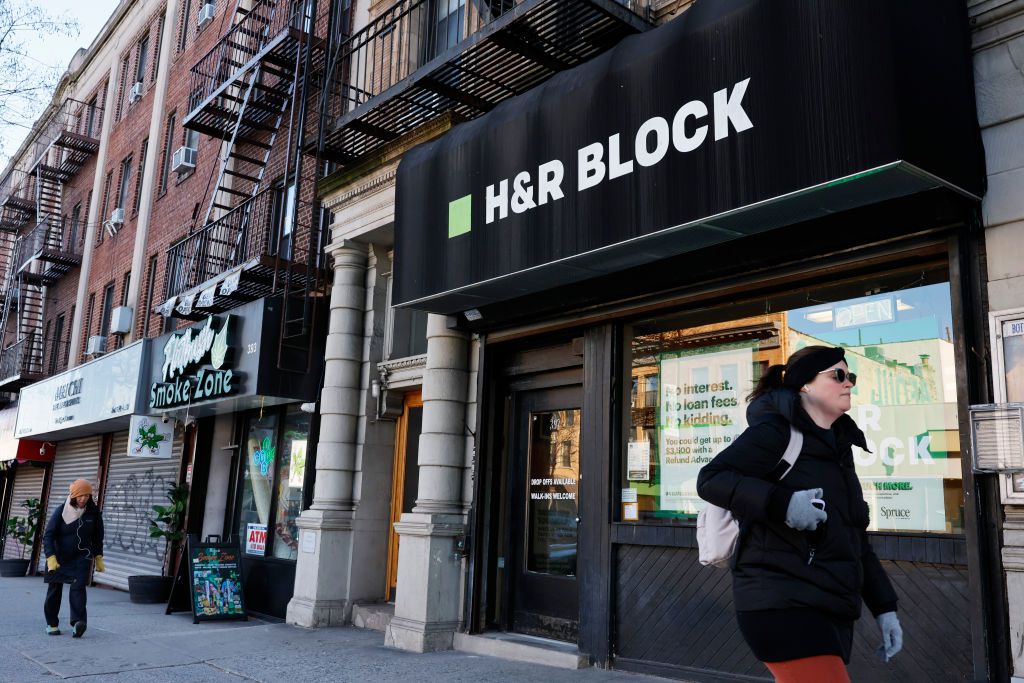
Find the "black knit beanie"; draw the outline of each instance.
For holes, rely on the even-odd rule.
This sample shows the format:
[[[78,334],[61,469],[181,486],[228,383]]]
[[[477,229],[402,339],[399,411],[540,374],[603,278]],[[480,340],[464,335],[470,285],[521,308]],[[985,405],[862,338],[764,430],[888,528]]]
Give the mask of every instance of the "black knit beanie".
[[[814,350],[803,355],[798,359],[787,364],[783,378],[783,385],[794,389],[798,389],[813,380],[818,373],[831,367],[845,359],[845,349],[837,347],[814,346],[809,348]]]

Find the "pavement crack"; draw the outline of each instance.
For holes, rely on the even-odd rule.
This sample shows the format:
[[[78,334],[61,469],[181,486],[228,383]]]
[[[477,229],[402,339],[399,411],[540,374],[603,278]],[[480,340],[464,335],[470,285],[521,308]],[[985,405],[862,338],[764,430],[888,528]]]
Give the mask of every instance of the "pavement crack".
[[[239,678],[248,681],[255,681],[260,683],[260,679],[253,678],[216,664],[212,661],[204,661],[203,663],[222,672]]]

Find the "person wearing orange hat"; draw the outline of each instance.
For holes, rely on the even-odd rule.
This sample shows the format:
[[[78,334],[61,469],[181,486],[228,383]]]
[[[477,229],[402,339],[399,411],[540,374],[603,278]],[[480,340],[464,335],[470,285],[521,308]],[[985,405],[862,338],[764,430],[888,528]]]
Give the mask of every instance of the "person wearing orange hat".
[[[83,478],[71,483],[67,499],[57,506],[48,520],[43,538],[47,569],[43,579],[47,584],[47,592],[44,604],[44,613],[47,625],[46,632],[51,635],[60,635],[58,616],[62,599],[62,587],[64,583],[69,583],[70,621],[75,639],[85,633],[87,623],[86,608],[86,584],[88,580],[90,566],[94,561],[97,572],[105,571],[103,559],[103,524],[100,512],[92,497],[92,485]]]

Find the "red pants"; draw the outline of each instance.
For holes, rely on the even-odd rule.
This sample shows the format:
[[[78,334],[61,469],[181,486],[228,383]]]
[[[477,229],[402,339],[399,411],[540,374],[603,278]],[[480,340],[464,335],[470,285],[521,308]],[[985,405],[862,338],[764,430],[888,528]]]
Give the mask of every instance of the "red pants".
[[[823,655],[765,664],[778,683],[851,683],[842,659],[834,655]]]

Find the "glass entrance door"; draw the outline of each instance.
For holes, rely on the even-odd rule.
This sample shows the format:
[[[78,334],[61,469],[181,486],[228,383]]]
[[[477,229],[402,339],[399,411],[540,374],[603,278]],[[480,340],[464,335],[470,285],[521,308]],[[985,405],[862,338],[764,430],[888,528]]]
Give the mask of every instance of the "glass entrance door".
[[[579,617],[577,581],[579,504],[581,390],[576,387],[524,393],[520,395],[516,415],[513,461],[516,472],[517,491],[513,496],[511,558],[514,563],[512,626],[516,631],[569,641],[576,641]]]

